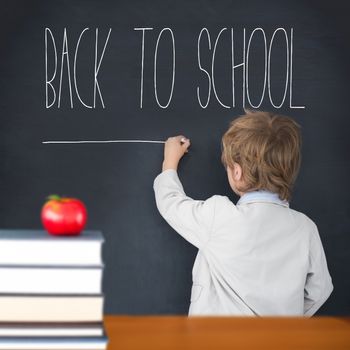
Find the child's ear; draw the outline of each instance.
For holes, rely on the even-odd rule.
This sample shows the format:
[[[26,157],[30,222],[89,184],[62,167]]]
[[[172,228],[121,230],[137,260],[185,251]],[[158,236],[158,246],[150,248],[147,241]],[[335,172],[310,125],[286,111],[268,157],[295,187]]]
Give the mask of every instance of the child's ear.
[[[240,181],[242,178],[242,170],[241,166],[237,163],[234,163],[234,168],[232,169],[231,167],[232,175],[232,176],[236,182]]]
[[[229,166],[228,165],[226,171],[227,169],[228,176],[229,178],[236,182],[240,181],[242,177],[242,170],[241,166],[237,163],[236,164],[235,162],[233,167]]]

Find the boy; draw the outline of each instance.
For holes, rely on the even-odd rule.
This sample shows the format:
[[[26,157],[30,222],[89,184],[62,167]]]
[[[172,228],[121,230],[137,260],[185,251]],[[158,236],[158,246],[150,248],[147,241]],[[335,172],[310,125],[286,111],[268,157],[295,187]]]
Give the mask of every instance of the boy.
[[[289,208],[292,187],[295,181],[300,165],[301,138],[299,125],[290,118],[270,113],[257,111],[250,111],[231,122],[230,127],[222,138],[222,161],[227,171],[228,180],[232,189],[240,198],[236,206],[225,196],[215,195],[204,201],[190,199],[185,193],[177,174],[178,163],[190,145],[190,140],[180,136],[170,138],[165,142],[163,169],[154,181],[154,189],[158,210],[167,222],[183,237],[199,249],[193,268],[193,282],[189,315],[254,315],[258,316],[277,315],[313,315],[327,299],[333,290],[332,281],[328,271],[325,255],[316,225],[306,215]]]

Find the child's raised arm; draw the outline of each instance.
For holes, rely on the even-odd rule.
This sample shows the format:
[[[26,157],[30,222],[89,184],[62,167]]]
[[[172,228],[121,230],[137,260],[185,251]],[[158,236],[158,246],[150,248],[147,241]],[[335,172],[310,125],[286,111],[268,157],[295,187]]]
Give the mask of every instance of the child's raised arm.
[[[154,188],[157,207],[160,213],[167,222],[172,227],[189,242],[198,248],[202,248],[209,239],[214,219],[216,196],[213,196],[206,200],[195,200],[187,196],[184,191],[176,170],[171,168],[165,170],[157,176],[154,182]]]
[[[168,138],[165,143],[162,173],[158,175],[154,181],[154,188],[157,207],[160,213],[167,222],[172,227],[189,242],[198,248],[202,247],[208,240],[214,216],[215,208],[215,195],[205,201],[201,200],[194,200],[186,195],[177,173],[178,163],[185,153],[187,153],[191,141],[182,135],[177,136]]]

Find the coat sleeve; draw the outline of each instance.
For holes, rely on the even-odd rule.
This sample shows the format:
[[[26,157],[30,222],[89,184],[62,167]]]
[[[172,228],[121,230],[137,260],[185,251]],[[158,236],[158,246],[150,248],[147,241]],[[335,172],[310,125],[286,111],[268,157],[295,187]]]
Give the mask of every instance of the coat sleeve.
[[[167,169],[161,173],[155,178],[153,186],[155,194],[156,205],[160,213],[170,226],[189,242],[198,248],[203,247],[209,239],[212,226],[214,221],[216,196],[213,196],[206,200],[195,200],[187,196],[180,181],[176,170],[172,169]]]
[[[333,291],[333,286],[331,277],[328,270],[326,258],[320,237],[316,226],[314,223],[314,229],[311,235],[309,259],[309,270],[307,274],[304,292],[304,316],[312,316],[325,302]]]

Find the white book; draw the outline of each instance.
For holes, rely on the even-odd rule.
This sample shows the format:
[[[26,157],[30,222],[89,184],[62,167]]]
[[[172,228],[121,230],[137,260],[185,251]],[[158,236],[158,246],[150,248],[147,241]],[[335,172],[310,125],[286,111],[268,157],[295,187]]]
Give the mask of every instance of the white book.
[[[83,231],[79,236],[53,236],[43,230],[20,230],[0,229],[0,265],[98,265],[102,265],[102,244],[104,241],[102,234],[98,231]]]
[[[104,334],[103,324],[99,322],[63,323],[56,323],[24,322],[26,323],[20,322],[15,323],[0,323],[0,337],[61,337],[76,336],[74,337],[101,336]]]
[[[84,295],[9,295],[0,295],[0,322],[102,322],[103,318],[103,295],[90,296]]]
[[[55,266],[25,266],[21,267],[17,266],[0,266],[0,293],[13,294],[36,294],[98,294],[102,293],[102,282],[103,266],[81,267],[74,266],[70,267],[66,266],[61,267]]]
[[[78,338],[74,337],[44,337],[40,338],[36,337],[17,338],[13,337],[9,338],[0,338],[0,349],[13,350],[60,350],[64,349],[68,350],[103,350],[107,348],[108,339],[105,335],[101,337],[82,337]]]

